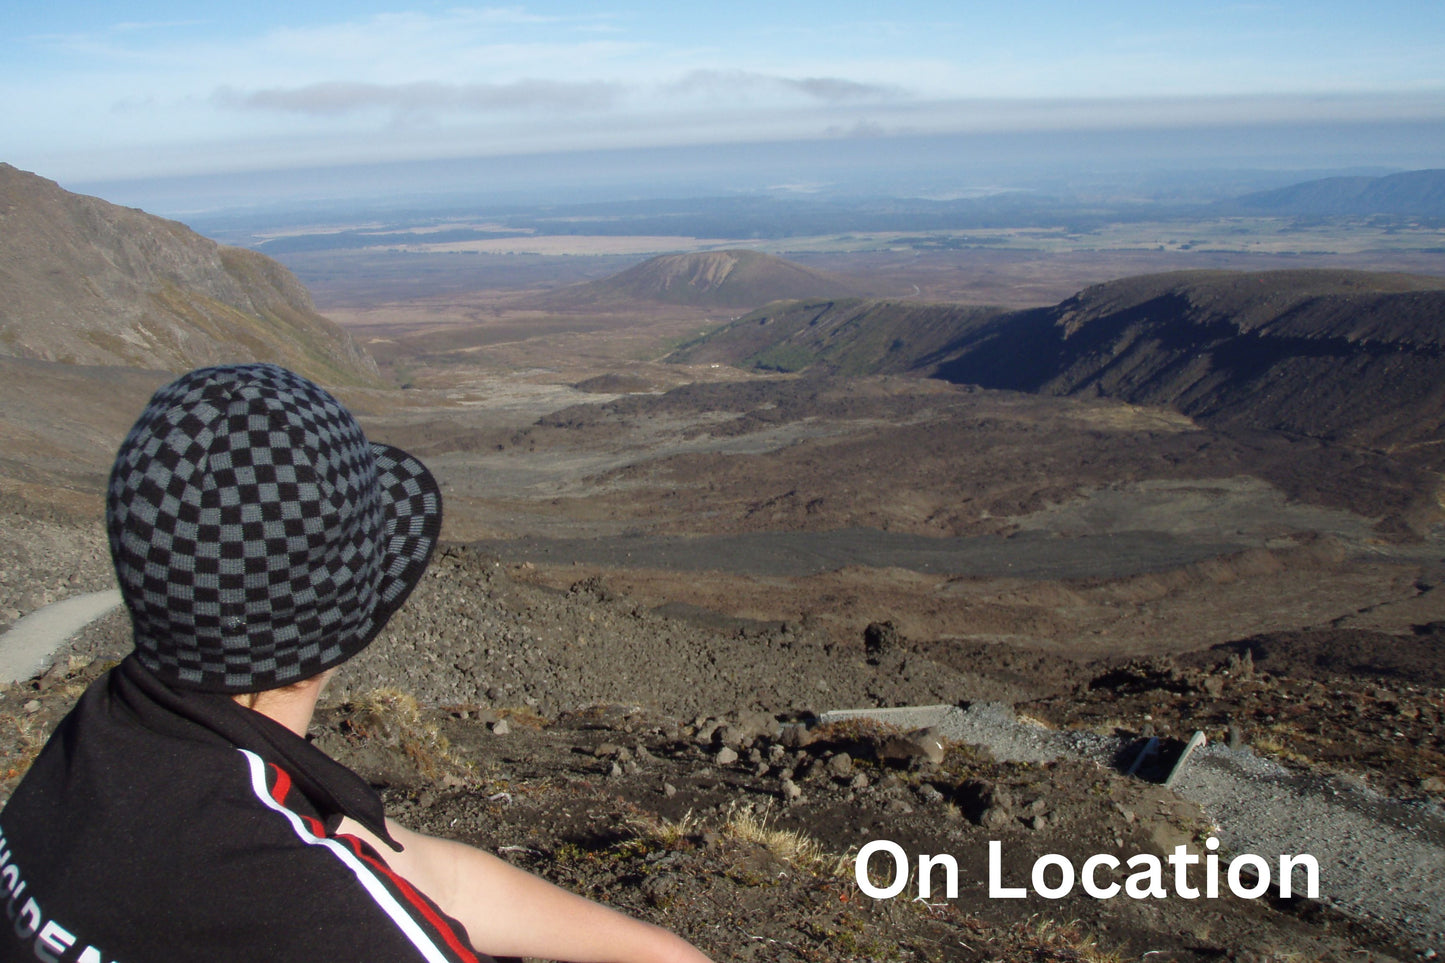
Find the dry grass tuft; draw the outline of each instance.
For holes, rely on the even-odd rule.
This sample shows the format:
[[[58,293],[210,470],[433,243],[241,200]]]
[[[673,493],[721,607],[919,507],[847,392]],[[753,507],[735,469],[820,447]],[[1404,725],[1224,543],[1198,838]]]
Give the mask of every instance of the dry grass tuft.
[[[678,820],[645,816],[639,816],[629,821],[643,838],[656,842],[667,849],[679,848],[691,837],[700,833],[703,828],[702,820],[695,816],[690,809]]]
[[[748,804],[735,802],[729,805],[724,822],[717,832],[721,837],[762,847],[774,856],[799,868],[820,876],[850,876],[852,872],[852,856],[831,854],[816,840],[799,831],[782,829],[773,825],[773,814],[765,807],[761,809]],[[706,833],[707,827],[703,820],[689,811],[678,820],[641,816],[630,822],[642,838],[668,848],[681,848],[689,839]]]
[[[1062,923],[1035,915],[1010,927],[1010,935],[1018,940],[1018,948],[1030,954],[1025,959],[1032,963],[1125,963],[1127,958],[1115,952],[1101,949],[1095,938],[1083,932],[1076,922]]]
[[[10,731],[4,740],[8,748],[0,757],[0,802],[8,798],[44,746],[50,734],[48,725],[38,722],[31,716],[6,714],[0,717],[0,724]]]
[[[454,755],[449,742],[434,722],[425,717],[418,702],[412,695],[394,688],[379,688],[366,693],[355,701],[355,712],[350,722],[358,735],[398,748],[415,763],[421,774],[430,779],[442,780],[446,777],[471,776],[474,768],[471,763]]]
[[[828,853],[820,843],[803,833],[797,831],[781,829],[773,825],[773,814],[765,809],[761,810],[745,804],[734,803],[729,808],[723,832],[726,836],[761,846],[780,859],[821,876],[849,876],[852,871],[852,857]]]
[[[1250,748],[1258,754],[1270,757],[1285,763],[1308,767],[1313,764],[1313,760],[1307,755],[1290,748],[1288,744],[1294,734],[1282,727],[1275,726],[1253,735],[1250,740]]]

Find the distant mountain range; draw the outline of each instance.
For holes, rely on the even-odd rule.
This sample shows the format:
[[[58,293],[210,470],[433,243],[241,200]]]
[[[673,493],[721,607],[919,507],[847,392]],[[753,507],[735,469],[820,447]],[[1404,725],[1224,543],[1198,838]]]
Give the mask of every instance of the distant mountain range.
[[[0,163],[0,356],[46,361],[180,371],[207,364],[251,360],[276,361],[328,384],[373,384],[381,381],[375,362],[342,329],[317,313],[304,287],[280,264],[255,252],[220,245],[177,223],[66,191],[48,180]]]
[[[644,301],[683,306],[750,309],[771,301],[823,296],[848,296],[866,293],[860,285],[846,278],[814,270],[774,256],[748,250],[725,250],[658,256],[610,277],[569,288],[548,298],[549,303],[575,305]]]
[[[763,239],[899,233],[903,244],[977,247],[1003,243],[999,229],[1032,227],[1087,234],[1106,225],[1241,216],[1312,217],[1445,217],[1445,170],[1420,170],[1381,176],[1337,176],[1290,183],[1289,174],[1252,171],[1141,174],[1121,184],[1093,183],[1081,173],[1079,182],[1042,183],[956,197],[891,196],[826,192],[811,194],[773,191],[592,202],[549,201],[519,208],[486,197],[438,199],[408,207],[389,197],[384,204],[340,203],[281,216],[279,212],[200,215],[196,223],[207,235],[256,249],[303,270],[323,255],[360,251],[415,250],[417,245],[574,235],[734,239],[740,246]]]
[[[1017,312],[965,306],[867,300],[855,282],[747,249],[660,256],[612,277],[558,292],[551,297],[584,306],[646,302],[739,310],[774,302],[676,351],[672,360],[788,371],[819,367],[847,373],[912,373],[983,386],[1064,395],[1103,395],[1139,404],[1165,405],[1212,424],[1273,430],[1382,448],[1445,441],[1445,279],[1342,271],[1186,272],[1126,279],[1092,287],[1054,307]],[[379,383],[376,364],[343,330],[315,312],[303,286],[279,264],[254,252],[218,245],[177,223],[67,192],[47,180],[0,163],[0,356],[41,361],[176,370],[228,360],[273,359],[330,384]],[[1355,197],[1362,203],[1424,203],[1440,192],[1444,170],[1372,179],[1331,179],[1254,197],[1260,202]]]
[[[1437,218],[1445,216],[1445,169],[1406,172],[1380,177],[1335,177],[1305,182],[1278,189],[1247,194],[1220,206],[1237,210],[1270,215],[1339,216],[1395,215]]]
[[[676,351],[671,360],[692,363],[727,363],[753,369],[795,371],[818,367],[861,373],[916,373],[985,387],[1064,395],[1107,396],[1138,404],[1168,406],[1215,426],[1278,431],[1372,447],[1445,443],[1445,279],[1342,271],[1184,272],[1126,279],[1092,287],[1051,308],[1014,312],[894,301],[806,300],[766,306]]]

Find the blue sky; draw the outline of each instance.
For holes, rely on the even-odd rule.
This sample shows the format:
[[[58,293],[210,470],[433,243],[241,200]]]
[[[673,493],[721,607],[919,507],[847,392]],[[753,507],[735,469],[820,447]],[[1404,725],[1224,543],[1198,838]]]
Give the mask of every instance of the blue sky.
[[[502,7],[431,3],[327,2],[51,2],[4,4],[0,19],[0,159],[61,180],[107,179],[595,149],[948,133],[1133,129],[1394,121],[1437,129],[1445,124],[1445,3],[1429,2],[1305,0],[1209,3],[1016,1],[1007,3],[731,2],[721,4],[541,2]]]

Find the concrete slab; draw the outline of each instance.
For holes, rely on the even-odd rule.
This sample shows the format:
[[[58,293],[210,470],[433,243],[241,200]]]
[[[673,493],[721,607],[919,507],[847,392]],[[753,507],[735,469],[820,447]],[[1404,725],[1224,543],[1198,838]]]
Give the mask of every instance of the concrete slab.
[[[1190,759],[1197,750],[1208,742],[1203,731],[1196,731],[1184,748],[1163,784],[1167,788],[1173,788],[1175,784],[1183,772]]]

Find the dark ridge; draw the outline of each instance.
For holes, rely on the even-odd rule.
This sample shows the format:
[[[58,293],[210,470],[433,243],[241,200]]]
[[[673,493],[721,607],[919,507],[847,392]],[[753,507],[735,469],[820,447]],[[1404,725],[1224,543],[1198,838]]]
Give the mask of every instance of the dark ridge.
[[[689,363],[720,363],[758,370],[829,370],[852,374],[913,374],[997,389],[1119,399],[1131,403],[1169,407],[1218,427],[1274,431],[1385,450],[1445,442],[1445,279],[1348,271],[1210,272],[1151,275],[1094,286],[1052,308],[1010,312],[970,306],[856,299],[799,301],[770,305],[680,348],[669,359]]]
[[[1202,272],[1129,279],[1091,288],[1052,309],[1007,315],[962,340],[932,373],[947,380],[989,387],[1064,395],[1106,396],[1138,404],[1167,406],[1216,426],[1272,430],[1371,447],[1387,448],[1445,441],[1445,283],[1439,279],[1322,271],[1249,274]]]

